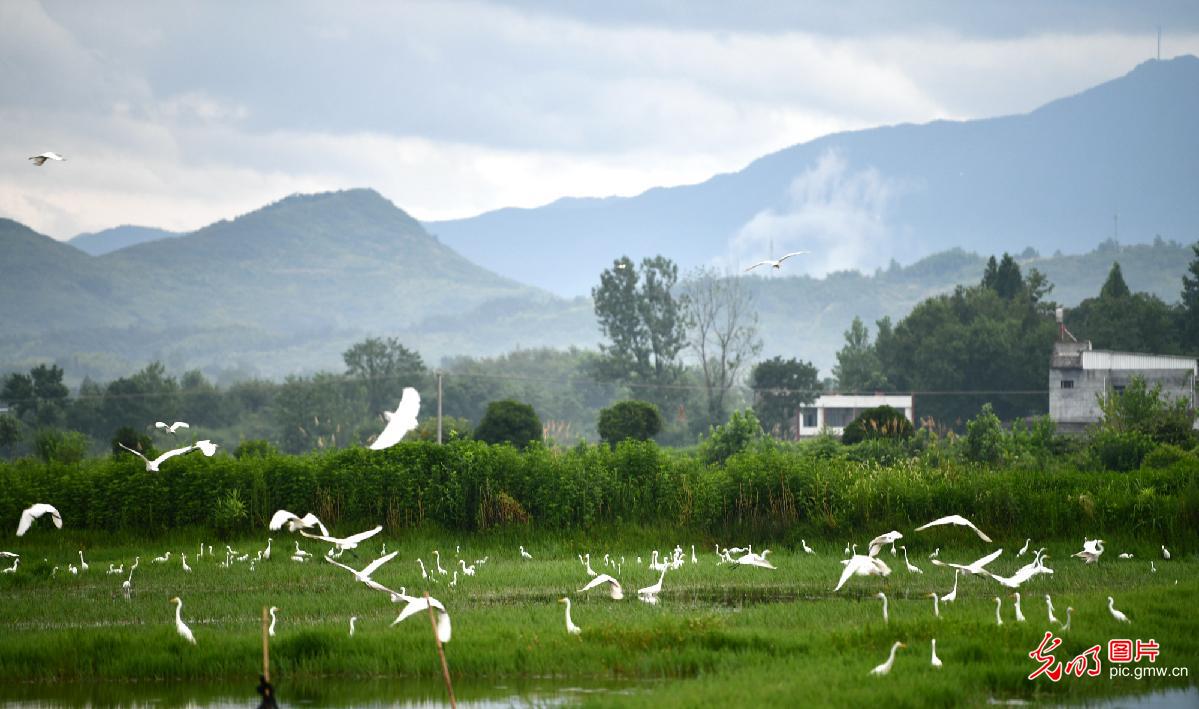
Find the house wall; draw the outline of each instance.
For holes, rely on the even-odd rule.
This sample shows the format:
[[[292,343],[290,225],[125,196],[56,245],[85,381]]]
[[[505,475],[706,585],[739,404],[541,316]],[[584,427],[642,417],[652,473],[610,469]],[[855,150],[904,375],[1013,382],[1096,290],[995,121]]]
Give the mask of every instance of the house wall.
[[[1185,398],[1194,407],[1194,374],[1192,370],[1174,369],[1105,369],[1051,368],[1049,375],[1049,415],[1062,433],[1074,433],[1081,432],[1101,419],[1100,397],[1105,397],[1112,391],[1124,388],[1137,376],[1142,377],[1150,388],[1160,384],[1162,388],[1162,395],[1171,399]],[[1063,381],[1073,382],[1071,388],[1063,388]]]

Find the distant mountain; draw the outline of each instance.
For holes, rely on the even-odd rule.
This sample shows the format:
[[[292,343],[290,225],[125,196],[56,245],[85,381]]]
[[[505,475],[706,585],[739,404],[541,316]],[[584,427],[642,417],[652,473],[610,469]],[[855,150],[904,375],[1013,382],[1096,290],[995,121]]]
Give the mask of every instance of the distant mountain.
[[[697,185],[652,189],[633,198],[563,199],[537,209],[503,209],[467,219],[428,223],[429,230],[462,254],[508,277],[564,295],[586,294],[600,271],[623,253],[636,259],[662,253],[685,269],[710,263],[735,270],[773,253],[804,247],[814,253],[788,263],[793,272],[825,273],[848,268],[874,269],[894,258],[906,263],[955,247],[986,254],[1032,246],[1043,252],[1084,252],[1115,234],[1124,243],[1147,243],[1157,235],[1187,243],[1199,237],[1199,123],[1199,58],[1186,56],[1167,61],[1147,61],[1125,76],[1022,115],[980,120],[892,126],[831,135],[763,157],[736,173],[719,175]]]
[[[125,225],[96,232],[79,234],[66,242],[93,256],[97,256],[145,242],[182,236],[185,232],[174,232],[152,227]]]

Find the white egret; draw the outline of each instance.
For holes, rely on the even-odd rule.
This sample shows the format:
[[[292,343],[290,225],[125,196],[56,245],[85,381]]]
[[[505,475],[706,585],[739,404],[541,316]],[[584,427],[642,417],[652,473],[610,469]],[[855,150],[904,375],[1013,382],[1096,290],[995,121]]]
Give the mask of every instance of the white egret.
[[[5,551],[0,551],[0,558],[18,558],[19,554],[13,552]]]
[[[843,549],[843,554],[847,556],[850,555],[851,551],[850,545],[848,542],[847,544],[844,550]]]
[[[881,560],[875,557],[856,554],[848,560],[842,562],[845,566],[834,592],[839,591],[852,575],[867,576],[873,575],[882,576],[889,576],[891,572],[890,568]]]
[[[1067,611],[1067,618],[1066,623],[1062,625],[1062,630],[1065,631],[1069,630],[1071,625],[1071,620],[1073,608],[1068,606]]]
[[[996,601],[996,617],[997,625],[1002,625],[1003,623],[1001,616],[1001,606],[1002,602],[1001,597],[996,596],[994,600]]]
[[[174,597],[169,601],[176,604],[176,613],[175,622],[177,631],[179,635],[192,644],[196,645],[196,640],[192,632],[182,619],[181,614],[182,600],[178,597]]]
[[[411,387],[406,387],[403,391],[401,400],[395,412],[384,411],[383,415],[387,422],[385,428],[369,446],[370,450],[382,450],[393,446],[401,441],[406,434],[417,427],[417,416],[420,406],[420,396],[416,389]]]
[[[188,573],[192,573],[192,568],[188,565],[185,553],[181,553],[182,567],[183,571]]]
[[[450,617],[443,604],[435,598],[429,597],[408,597],[407,604],[391,625],[393,626],[418,613],[426,610],[431,606],[438,612],[437,629],[437,635],[441,642],[446,643],[450,641],[452,632]]]
[[[78,552],[80,560],[80,564],[79,568],[81,572],[85,572],[89,570],[89,565],[85,562],[83,557],[82,550],[79,550]]]
[[[888,544],[895,545],[893,543],[904,536],[899,532],[894,530],[878,536],[871,540],[868,546],[868,555],[872,557],[876,557],[883,546]]]
[[[949,525],[965,526],[971,529],[985,542],[990,543],[992,540],[967,519],[959,515],[950,515],[935,520],[915,529],[915,531],[922,531],[934,526]]]
[[[22,511],[16,534],[18,537],[23,536],[29,529],[35,520],[49,513],[55,528],[62,529],[62,519],[60,514],[54,506],[44,503],[37,503]]]
[[[168,451],[163,453],[153,460],[147,459],[142,453],[127,446],[118,441],[119,446],[143,460],[147,472],[159,472],[159,466],[167,460],[173,457],[184,454],[197,449],[196,445],[190,445]]]
[[[268,537],[268,544],[265,550],[263,550],[262,555],[262,559],[270,560],[271,556],[271,546],[273,539]]]
[[[883,604],[882,609],[883,618],[885,623],[889,623],[888,604],[888,600],[884,592],[878,592],[876,595],[877,598],[881,599]]]
[[[456,588],[458,581],[458,571],[455,569],[453,572],[452,580],[448,584],[449,588]]]
[[[955,602],[956,600],[958,589],[958,583],[960,571],[955,570],[954,585],[951,592],[942,596],[940,601],[950,603]]]
[[[205,457],[212,457],[215,453],[219,445],[211,442],[212,441],[206,439],[197,441],[194,445],[194,448],[200,450]]]
[[[1151,560],[1151,573],[1156,573],[1156,569],[1155,564],[1153,560]]]
[[[1122,553],[1118,555],[1118,558],[1123,559],[1130,559],[1134,558],[1134,554],[1132,553]]]
[[[900,546],[904,554],[904,559],[906,567],[908,572],[912,573],[923,574],[923,571],[914,565],[910,563],[907,551],[905,546]]]
[[[442,567],[440,560],[440,555],[439,550],[434,550],[433,552],[435,556],[435,567],[437,572],[441,575],[447,575],[448,573],[446,569]]]
[[[940,618],[939,607],[939,598],[938,593],[932,592],[926,595],[932,598],[934,602],[934,613],[935,617]]]
[[[526,551],[522,544],[519,548],[521,557],[525,559],[529,560],[533,559],[532,555]]]
[[[375,571],[398,555],[399,551],[394,551],[372,561],[360,571],[326,556],[326,561],[352,573],[356,580],[371,587],[372,576]]]
[[[49,151],[38,155],[27,158],[36,166],[42,166],[47,160],[60,161],[65,161],[66,158],[55,152]]]
[[[667,569],[663,567],[659,580],[654,584],[650,586],[638,589],[638,595],[643,596],[654,597],[661,592],[665,575],[666,575]]]
[[[814,554],[813,549],[807,545],[806,540],[801,539],[801,545],[804,552],[808,554]]]
[[[765,558],[764,554],[768,553],[768,551],[760,555],[751,552],[735,559],[735,563],[739,565],[752,566],[774,570],[778,568],[773,565]]]
[[[1031,539],[1026,537],[1026,541],[1024,545],[1016,554],[1017,558],[1021,557],[1025,553],[1027,552],[1030,545]]]
[[[271,618],[271,622],[268,629],[268,634],[271,638],[275,636],[275,630],[277,619],[276,615],[277,607],[271,606],[269,609],[269,613]]]
[[[1171,560],[1171,554],[1164,544],[1161,546],[1163,559],[1167,560]]]
[[[1046,606],[1047,604],[1048,621],[1051,623],[1061,623],[1055,616],[1054,611],[1054,607],[1051,598],[1049,594],[1045,594]]]
[[[1083,550],[1072,555],[1072,556],[1084,559],[1085,564],[1096,563],[1104,551],[1104,540],[1101,539],[1089,540],[1084,539],[1084,546]]]
[[[1122,612],[1114,608],[1114,599],[1110,595],[1108,598],[1108,608],[1113,618],[1122,623],[1131,623],[1130,619]]]
[[[157,421],[155,424],[155,428],[163,430],[168,433],[174,435],[180,428],[190,428],[189,424],[181,421],[177,421],[169,425],[162,421]]]
[[[558,601],[565,604],[565,622],[567,633],[574,635],[579,635],[581,632],[581,628],[573,623],[571,616],[571,600],[567,597],[563,597]]]
[[[152,559],[152,563],[160,564],[165,563],[169,561],[172,552],[168,550],[164,555]]]
[[[110,563],[107,575],[124,575],[124,569],[123,564],[119,567],[117,567]]]
[[[422,579],[428,580],[428,574],[422,559],[419,558],[416,560],[421,570]]]
[[[315,528],[319,530],[322,535],[328,535],[328,530],[314,513],[308,513],[302,518],[284,509],[279,509],[273,516],[268,526],[270,530],[276,531],[286,525],[288,533],[302,530]]]
[[[337,538],[322,534],[323,535],[310,534],[304,530],[300,530],[301,535],[310,538],[317,539],[332,544],[339,552],[357,548],[359,543],[379,533],[383,529],[382,525],[378,525],[374,528],[345,538]]]
[[[934,637],[931,641],[931,666],[938,669],[942,668],[943,664],[937,655],[936,650],[936,640]]]
[[[880,676],[888,674],[891,670],[895,659],[897,650],[907,646],[903,643],[898,641],[892,645],[888,659],[883,663],[871,670],[871,675]]]
[[[968,574],[975,575],[982,575],[986,574],[985,566],[997,558],[1003,553],[1003,549],[1001,548],[969,564],[959,564],[937,560],[931,561],[935,565],[954,568]]]
[[[792,257],[810,253],[807,251],[797,251],[785,254],[778,259],[769,259],[758,262],[747,268],[744,272],[748,272],[762,266],[769,266],[775,270],[779,270],[784,261]]]
[[[1025,622],[1025,617],[1022,612],[1021,605],[1021,597],[1019,592],[1015,592],[1011,594],[1014,599],[1015,620],[1021,623]]]
[[[594,577],[598,574],[592,568],[590,564],[590,554],[588,553],[584,555],[584,560],[585,570],[589,577]]]
[[[991,578],[1007,588],[1015,589],[1033,577],[1039,574],[1051,574],[1055,572],[1051,569],[1043,566],[1042,561],[1042,557],[1038,554],[1031,563],[1027,564],[1010,577],[1005,577],[983,569],[983,574]]]
[[[610,597],[614,600],[620,600],[624,598],[623,590],[621,584],[613,577],[607,574],[600,574],[591,579],[587,584],[576,592],[581,593],[606,583],[610,586],[609,591]]]
[[[3,569],[2,573],[9,574],[15,574],[19,566],[20,558],[15,556],[12,566],[7,568]]]
[[[939,557],[940,548],[938,547],[937,547],[934,552],[930,554],[928,558],[931,560]]]
[[[311,555],[300,548],[298,540],[294,540],[295,546],[295,551],[293,554],[293,559],[298,557],[302,560],[306,560]]]
[[[476,572],[475,566],[467,566],[465,560],[459,559],[459,561],[463,574],[467,576],[474,576]]]
[[[78,575],[79,571],[79,569],[73,564],[69,564],[68,567],[69,572],[73,575]]]
[[[691,563],[696,564],[698,563],[698,560],[695,551],[694,545],[691,545]]]

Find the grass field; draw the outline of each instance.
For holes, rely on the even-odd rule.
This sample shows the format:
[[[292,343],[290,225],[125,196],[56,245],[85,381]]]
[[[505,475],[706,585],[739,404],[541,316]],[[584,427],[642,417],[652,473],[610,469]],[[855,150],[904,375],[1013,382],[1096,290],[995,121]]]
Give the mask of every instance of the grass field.
[[[942,560],[969,562],[992,550],[961,529],[906,534],[911,560],[926,573],[915,575],[884,551],[893,572],[887,579],[856,577],[834,595],[846,540],[808,540],[818,554],[778,548],[770,555],[778,570],[717,566],[711,539],[688,538],[670,530],[627,530],[569,536],[474,536],[424,533],[372,539],[341,560],[359,568],[377,556],[383,543],[401,554],[374,575],[379,583],[414,594],[427,590],[446,604],[453,620],[453,640],[445,646],[451,672],[459,683],[479,679],[670,680],[642,683],[631,693],[587,695],[589,703],[630,705],[727,703],[731,705],[956,706],[985,703],[992,698],[1063,701],[1141,692],[1193,683],[1193,677],[1109,679],[1108,639],[1155,639],[1162,647],[1155,667],[1199,669],[1199,559],[1182,548],[1165,562],[1155,540],[1111,539],[1100,562],[1090,567],[1070,557],[1082,540],[1033,541],[1048,548],[1053,575],[1035,577],[1023,587],[1025,623],[1016,623],[1008,592],[990,579],[963,577],[956,603],[941,605],[941,619],[934,618],[929,592],[948,593],[954,574],[927,562],[928,553],[940,546]],[[85,532],[64,533],[38,529],[26,539],[9,539],[1,548],[23,554],[18,573],[0,575],[0,683],[30,696],[30,683],[143,680],[242,681],[261,665],[260,616],[264,604],[280,607],[277,634],[271,646],[272,669],[280,690],[330,677],[437,679],[440,671],[426,615],[389,627],[400,608],[319,557],[325,546],[301,539],[316,560],[301,564],[289,560],[294,537],[276,534],[271,561],[222,567],[225,543],[205,538],[218,554],[196,559],[201,534],[181,532],[149,542]],[[1054,654],[1063,662],[1100,643],[1101,676],[1026,680],[1036,666],[1028,656],[1049,628],[1064,641]],[[648,566],[651,550],[683,545],[688,560],[693,542],[700,561],[667,574],[659,605],[641,603],[633,591],[658,579]],[[589,580],[575,555],[588,551],[598,572],[605,572],[603,554],[625,561],[619,575],[628,596],[614,602],[599,588],[585,596],[573,592]],[[435,583],[422,582],[416,557],[434,567],[433,548],[441,549],[444,568],[451,569],[457,546],[467,563],[489,558],[452,590],[440,575]],[[1006,552],[989,568],[1007,575],[1029,558],[1013,558],[1024,539],[999,539]],[[175,634],[173,597],[184,600],[183,615],[199,642],[193,648]],[[105,575],[110,563],[128,565],[140,554],[129,600],[120,592],[124,576]],[[907,643],[887,677],[868,676],[897,639]],[[1059,618],[1074,607],[1071,630],[1048,625],[1044,597],[1051,593]],[[581,637],[567,635],[558,598],[569,593]],[[230,543],[253,558],[265,544],[266,534]],[[1134,622],[1122,627],[1106,610],[1108,594]],[[66,572],[82,548],[91,570],[76,577]],[[929,666],[929,640],[935,636],[943,670]],[[884,623],[877,591],[890,598],[890,623]],[[995,623],[995,595],[1003,595],[1003,626]],[[174,553],[166,565],[149,561],[169,549]],[[356,636],[347,635],[350,615],[359,616]],[[195,571],[184,574],[178,557],[182,551]],[[860,548],[880,529],[854,536]],[[536,558],[521,560],[517,544],[523,544]],[[17,692],[0,689],[1,701]]]

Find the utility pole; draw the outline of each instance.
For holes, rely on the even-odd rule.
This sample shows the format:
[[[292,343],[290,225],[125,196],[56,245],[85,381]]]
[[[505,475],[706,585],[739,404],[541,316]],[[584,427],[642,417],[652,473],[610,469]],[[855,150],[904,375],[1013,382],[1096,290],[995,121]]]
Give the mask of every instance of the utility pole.
[[[436,373],[437,379],[437,443],[442,445],[442,372],[439,368]]]

